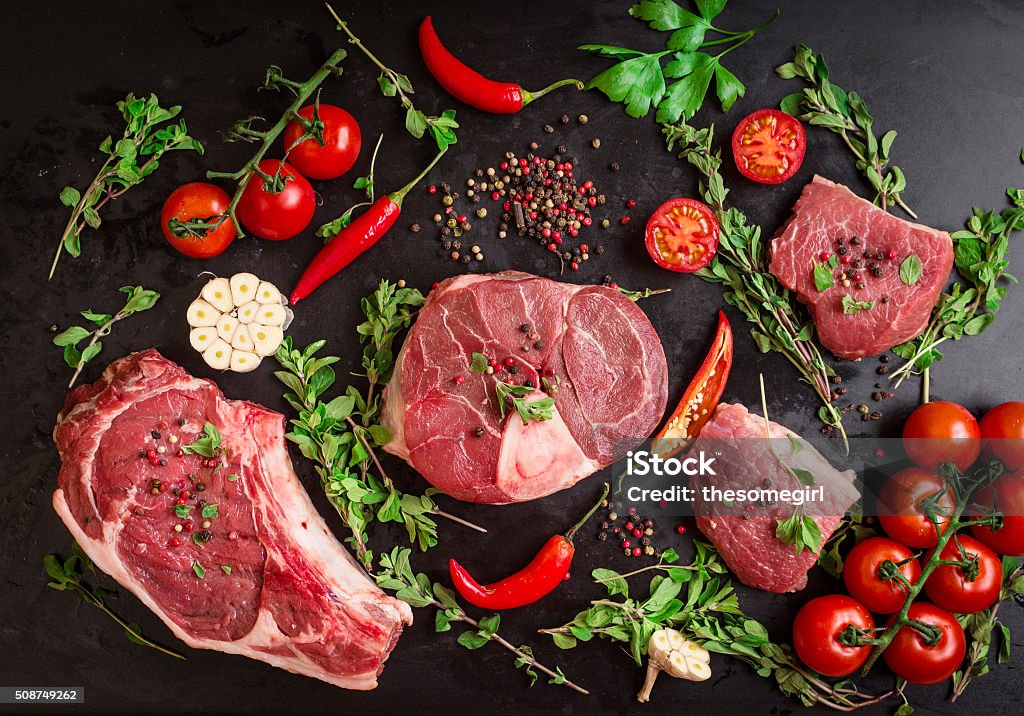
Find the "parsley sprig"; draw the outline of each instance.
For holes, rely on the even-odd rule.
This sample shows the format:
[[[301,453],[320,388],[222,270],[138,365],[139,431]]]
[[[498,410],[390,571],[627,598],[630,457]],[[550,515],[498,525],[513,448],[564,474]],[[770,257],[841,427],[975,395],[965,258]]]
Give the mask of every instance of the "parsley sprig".
[[[801,665],[790,647],[772,642],[765,627],[758,621],[744,615],[732,585],[721,577],[728,571],[712,547],[695,540],[695,557],[689,565],[675,565],[679,558],[674,550],[666,550],[657,564],[623,574],[602,567],[592,571],[593,579],[607,589],[607,598],[597,599],[565,625],[540,631],[550,635],[558,648],[571,649],[596,637],[625,644],[637,665],[641,665],[652,634],[662,628],[669,627],[680,631],[684,637],[712,652],[733,656],[753,667],[761,677],[773,677],[781,693],[798,698],[807,706],[819,704],[846,711],[877,703],[891,696],[894,691],[873,695],[863,693],[850,681],[830,685]],[[659,572],[651,580],[645,597],[631,597],[628,579],[649,571]]]
[[[335,356],[318,356],[326,341],[316,341],[301,351],[294,348],[291,336],[285,339],[275,356],[283,369],[274,374],[289,390],[284,397],[298,414],[287,437],[314,466],[329,499],[352,534],[347,540],[363,565],[369,570],[374,562],[365,530],[375,521],[402,523],[411,541],[424,551],[437,543],[436,524],[430,515],[442,516],[475,529],[481,529],[440,509],[431,497],[439,491],[430,488],[422,495],[407,494],[400,491],[383,469],[374,450],[388,443],[392,436],[379,422],[381,402],[379,388],[390,378],[394,365],[393,343],[398,333],[409,326],[416,310],[425,300],[417,289],[399,288],[383,280],[375,292],[361,301],[366,320],[356,328],[363,347],[362,366],[367,383],[365,393],[350,384],[341,395],[325,402],[321,397],[334,383],[336,376],[332,365],[341,359]]]
[[[524,668],[532,686],[539,679],[538,671],[549,677],[548,683],[567,687],[585,695],[589,692],[568,679],[559,666],[551,669],[537,660],[531,647],[523,645],[517,647],[499,634],[500,615],[495,614],[477,620],[469,616],[458,602],[452,590],[437,582],[432,583],[427,574],[414,572],[410,564],[410,549],[396,547],[389,553],[380,556],[380,570],[373,575],[381,589],[394,590],[396,597],[416,608],[436,607],[435,628],[437,632],[450,631],[452,622],[466,624],[470,629],[459,634],[457,642],[468,650],[475,650],[493,642],[510,651],[515,657],[515,668]]]
[[[134,186],[138,185],[158,168],[160,159],[166,152],[176,150],[193,150],[203,155],[204,149],[200,142],[189,135],[184,119],[171,122],[181,111],[181,106],[161,107],[155,94],[150,94],[148,98],[141,98],[129,93],[125,100],[115,103],[126,124],[121,138],[115,141],[113,136],[107,136],[99,146],[99,151],[107,157],[84,193],[71,186],[64,187],[60,194],[60,202],[72,210],[62,235],[47,278],[52,279],[61,255],[65,251],[73,257],[79,257],[81,250],[81,233],[86,226],[96,230],[101,226],[100,209],[110,201],[118,198]]]
[[[670,123],[691,118],[703,105],[713,79],[721,108],[726,112],[745,91],[744,84],[720,63],[723,57],[743,45],[774,22],[779,15],[778,9],[763,25],[745,31],[735,32],[716,27],[711,23],[725,8],[727,0],[696,0],[697,15],[672,0],[642,0],[628,10],[631,16],[647,23],[655,30],[671,32],[662,51],[649,53],[617,46],[594,44],[581,45],[578,49],[616,60],[616,64],[591,79],[586,85],[586,89],[598,89],[614,101],[625,104],[627,114],[634,117],[644,117],[655,106],[657,122]],[[722,48],[714,54],[703,50]]]
[[[98,327],[92,330],[76,325],[71,326],[53,338],[53,343],[63,348],[64,359],[68,366],[75,369],[68,385],[69,389],[73,386],[86,364],[102,350],[102,339],[109,334],[116,323],[137,313],[152,308],[160,297],[160,293],[145,289],[141,286],[126,286],[118,289],[129,297],[123,308],[113,315],[87,310],[80,312],[81,316]],[[80,351],[78,345],[87,338],[91,339]]]
[[[126,637],[134,643],[152,648],[170,656],[185,660],[184,656],[145,637],[139,624],[128,622],[111,610],[107,604],[107,600],[118,597],[116,592],[99,587],[94,587],[83,581],[86,575],[84,569],[96,574],[95,565],[77,543],[72,543],[72,556],[66,560],[62,560],[55,554],[49,554],[43,557],[43,567],[51,580],[47,586],[58,591],[69,591],[75,593],[86,603],[97,608],[123,628]]]
[[[1013,206],[1000,212],[974,209],[965,229],[953,233],[955,265],[963,279],[954,283],[951,290],[941,296],[933,311],[929,324],[918,338],[893,348],[893,352],[907,361],[890,376],[898,387],[909,374],[926,372],[935,361],[943,357],[938,347],[947,340],[957,341],[966,336],[978,335],[992,324],[1006,292],[1006,281],[1018,281],[1015,277],[1007,273],[1009,240],[1013,233],[1024,229],[1024,189],[1008,188],[1006,192]],[[927,396],[928,382],[926,378],[924,389]]]
[[[801,92],[789,95],[780,103],[781,110],[813,125],[824,127],[839,135],[856,158],[858,170],[863,173],[876,193],[875,202],[885,209],[892,204],[897,205],[913,218],[918,217],[900,197],[906,186],[906,177],[898,166],[890,164],[890,151],[898,132],[891,130],[878,137],[874,133],[874,120],[862,98],[854,91],[848,92],[829,80],[829,70],[824,57],[801,43],[795,49],[794,60],[776,68],[777,74],[784,79],[802,78],[810,85]]]
[[[341,20],[329,3],[327,9],[337,23],[339,28],[350,38],[349,42],[359,48],[379,69],[378,84],[383,95],[387,97],[398,97],[405,112],[405,127],[414,138],[420,139],[428,132],[442,152],[458,141],[454,130],[459,129],[459,123],[455,120],[456,110],[446,109],[436,116],[427,115],[416,107],[409,96],[414,94],[414,89],[407,75],[398,72],[383,64],[362,42],[349,28],[347,23]]]
[[[802,380],[810,384],[821,402],[819,419],[838,430],[845,444],[847,440],[840,411],[831,403],[829,381],[834,371],[824,360],[814,338],[814,324],[795,298],[768,269],[767,249],[758,226],[748,224],[745,215],[734,207],[726,207],[727,190],[721,172],[721,151],[712,149],[714,126],[697,129],[681,121],[663,128],[669,151],[680,150],[679,156],[695,167],[702,176],[700,192],[705,202],[714,210],[720,226],[721,238],[717,253],[712,263],[694,274],[706,281],[725,285],[725,301],[738,308],[752,325],[751,334],[761,353],[779,352],[798,370]]]

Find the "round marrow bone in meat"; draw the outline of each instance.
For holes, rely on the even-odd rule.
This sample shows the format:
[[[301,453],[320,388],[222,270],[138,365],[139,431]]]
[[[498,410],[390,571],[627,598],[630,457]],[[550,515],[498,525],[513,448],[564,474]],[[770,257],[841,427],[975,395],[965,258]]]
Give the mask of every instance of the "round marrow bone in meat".
[[[257,368],[263,357],[273,355],[283,340],[283,331],[291,321],[292,313],[286,306],[286,300],[274,285],[244,271],[229,278],[216,277],[207,282],[197,299],[189,306],[186,317],[190,328],[190,342],[212,369],[248,372]]]
[[[654,633],[650,639],[648,649],[648,666],[644,685],[636,697],[639,702],[644,703],[648,701],[656,679],[660,673],[664,672],[673,677],[694,681],[704,681],[711,677],[710,656],[707,650],[695,643],[685,639],[679,631],[669,628],[664,628]]]

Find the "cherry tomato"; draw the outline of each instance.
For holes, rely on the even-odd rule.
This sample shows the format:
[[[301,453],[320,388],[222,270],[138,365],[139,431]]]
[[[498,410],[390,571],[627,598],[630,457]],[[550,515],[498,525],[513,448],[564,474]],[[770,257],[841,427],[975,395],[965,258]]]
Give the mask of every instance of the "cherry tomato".
[[[936,518],[941,530],[945,530],[949,522],[949,517],[937,513],[944,512],[951,515],[955,505],[953,492],[944,479],[934,473],[918,468],[912,467],[901,471],[889,478],[883,486],[878,497],[878,519],[885,532],[895,540],[913,548],[932,547],[938,542],[935,528],[922,506],[922,501],[938,493],[943,492],[936,502]]]
[[[883,658],[892,671],[909,682],[917,684],[934,684],[948,679],[962,663],[966,652],[966,639],[962,628],[954,616],[947,611],[927,602],[914,602],[908,612],[908,618],[937,627],[941,632],[936,644],[929,646],[922,635],[911,626],[902,627],[883,654]],[[895,615],[889,619],[890,625],[895,619]]]
[[[925,583],[926,594],[936,605],[958,614],[970,614],[986,609],[998,599],[1003,579],[1003,572],[1000,558],[993,551],[976,539],[965,535],[957,535],[945,546],[940,557],[944,560],[963,560],[966,552],[966,560],[972,564],[967,569],[952,565],[942,565],[936,568]],[[930,559],[934,549],[924,559]]]
[[[287,161],[306,177],[319,180],[333,179],[341,176],[350,170],[358,158],[361,146],[361,132],[355,119],[348,111],[336,106],[320,103],[317,114],[323,125],[322,132],[324,144],[320,145],[314,138],[308,138],[299,142],[306,130],[299,121],[292,121],[285,128],[283,135],[284,147],[288,150]],[[312,120],[314,105],[308,105],[299,110],[298,114],[305,119]]]
[[[841,677],[851,674],[863,665],[869,654],[871,646],[845,646],[838,638],[850,624],[865,632],[874,628],[874,622],[867,609],[853,598],[843,595],[829,595],[813,599],[805,604],[796,615],[793,627],[793,644],[798,656],[804,664],[821,674],[832,677]]]
[[[228,209],[231,199],[225,191],[215,185],[203,182],[192,182],[179,187],[167,199],[162,208],[160,221],[163,234],[174,248],[187,256],[195,258],[209,258],[222,253],[235,239],[237,232],[233,221],[229,217],[217,228],[203,236],[197,231],[191,231],[178,227],[173,228],[168,224],[173,220],[184,222],[194,219],[216,221],[216,217],[224,214]]]
[[[990,511],[999,511],[1002,515],[1002,525],[997,529],[984,526],[972,526],[971,533],[980,541],[999,554],[1017,556],[1024,556],[1024,469],[1015,473],[1005,473],[996,479],[992,485],[979,489],[972,498],[973,503]],[[970,512],[976,517],[982,516],[982,511],[974,509]]]
[[[236,215],[245,227],[258,237],[271,240],[285,240],[297,235],[309,225],[315,209],[315,198],[313,190],[307,179],[285,162],[280,173],[285,180],[283,189],[277,193],[266,191],[265,180],[256,173],[249,179],[236,210]],[[278,160],[262,160],[258,166],[262,172],[274,177],[282,162]]]
[[[737,167],[744,176],[756,182],[766,184],[779,184],[789,179],[800,169],[806,150],[806,136],[800,121],[780,110],[762,109],[749,115],[738,124],[733,134],[732,141],[733,156]]]
[[[898,573],[911,584],[917,583],[921,573],[920,564],[910,549],[895,540],[882,537],[872,537],[859,542],[846,557],[842,574],[845,586],[852,596],[873,612],[887,614],[899,611],[906,602],[907,591],[898,580],[882,578],[879,571],[887,560],[897,566]]]
[[[717,250],[719,239],[719,224],[713,212],[707,205],[689,198],[673,198],[661,205],[650,218],[646,226],[645,237],[648,253],[659,266],[673,271],[690,273],[707,266],[712,260]]]
[[[965,471],[977,460],[980,450],[980,430],[978,422],[966,408],[947,401],[933,401],[920,406],[911,413],[903,427],[903,445],[908,457],[916,464],[924,469],[935,470],[941,463],[952,461],[960,471]]]
[[[980,425],[981,436],[987,453],[1000,460],[1011,471],[1024,467],[1024,402],[1006,402],[991,409],[982,418]]]

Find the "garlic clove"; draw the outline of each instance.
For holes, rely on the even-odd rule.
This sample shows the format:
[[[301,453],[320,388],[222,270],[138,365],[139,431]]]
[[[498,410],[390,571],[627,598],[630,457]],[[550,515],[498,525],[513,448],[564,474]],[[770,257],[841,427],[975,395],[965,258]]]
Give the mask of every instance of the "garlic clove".
[[[188,324],[193,327],[211,327],[216,325],[221,313],[209,303],[201,298],[192,302],[187,311],[186,316]]]
[[[706,649],[695,643],[684,639],[682,646],[676,649],[689,659],[693,659],[708,664],[710,661],[710,654]]]
[[[229,281],[225,278],[214,278],[205,285],[201,292],[201,297],[217,309],[220,313],[229,313],[234,307]]]
[[[674,629],[667,629],[662,630],[668,634],[670,649],[673,651],[678,651],[683,649],[688,642],[687,641],[680,632]]]
[[[271,326],[279,326],[283,324],[286,316],[285,307],[279,303],[277,304],[270,304],[260,305],[255,320],[262,325]]]
[[[234,306],[240,307],[253,300],[256,295],[256,291],[261,281],[253,274],[244,272],[236,274],[230,278],[229,282]]]
[[[254,301],[250,301],[250,302],[240,306],[237,310],[237,316],[240,323],[247,324],[254,322],[260,310],[261,306]]]
[[[256,292],[255,299],[259,304],[281,304],[281,296],[280,292],[275,285],[266,281],[262,281],[259,285]]]
[[[255,323],[249,325],[249,334],[252,339],[256,354],[262,356],[267,356],[275,354],[283,339],[283,332],[279,326],[265,326]]]
[[[203,353],[203,358],[210,367],[216,370],[225,370],[229,368],[231,364],[232,349],[224,340],[217,338]]]
[[[683,657],[685,662],[685,668],[686,674],[683,678],[693,681],[704,681],[711,677],[711,670],[709,664],[699,660]]]
[[[211,327],[198,327],[190,330],[190,343],[195,350],[202,353],[217,339],[218,335],[216,331]]]
[[[240,350],[236,350],[232,352],[230,359],[230,368],[232,371],[242,373],[254,370],[261,363],[261,358],[255,354],[251,352]]]
[[[226,342],[231,341],[238,327],[239,323],[238,319],[229,314],[223,314],[218,321],[216,325],[217,333],[218,337]]]
[[[243,324],[239,324],[231,341],[231,345],[233,349],[249,352],[254,352],[254,344],[247,326]]]

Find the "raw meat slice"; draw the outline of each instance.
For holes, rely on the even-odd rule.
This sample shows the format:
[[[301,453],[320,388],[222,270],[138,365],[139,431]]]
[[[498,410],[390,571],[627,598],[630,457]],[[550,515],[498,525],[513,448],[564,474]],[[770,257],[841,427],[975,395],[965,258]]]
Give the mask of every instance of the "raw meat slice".
[[[731,570],[745,585],[777,593],[797,591],[807,586],[807,573],[816,563],[817,555],[807,549],[796,555],[795,546],[780,542],[776,536],[777,521],[793,514],[793,505],[779,503],[750,509],[736,502],[732,507],[719,502],[705,502],[702,498],[703,487],[715,485],[721,489],[748,490],[769,487],[780,490],[801,488],[800,482],[772,453],[765,435],[765,419],[750,413],[742,404],[720,404],[711,421],[704,426],[691,449],[692,454],[714,455],[716,476],[700,475],[690,478],[690,486],[695,489],[695,511],[698,527],[714,544]],[[824,486],[824,500],[804,505],[804,514],[817,522],[824,544],[839,524],[840,519],[860,495],[854,484],[855,474],[852,470],[838,471],[812,446],[781,425],[770,421],[771,443],[791,468],[807,470],[814,478],[815,486]],[[802,447],[794,456],[790,454],[788,435],[799,441]]]
[[[875,355],[917,337],[927,325],[932,310],[948,280],[953,263],[953,243],[948,233],[900,219],[857,196],[845,187],[816,175],[805,188],[792,210],[792,216],[771,241],[771,271],[785,287],[796,292],[799,300],[807,304],[823,346],[839,357],[851,359]],[[822,254],[837,255],[837,239],[844,239],[848,264],[839,264],[831,273],[836,284],[822,291],[816,290],[814,266],[822,263]],[[900,279],[900,266],[913,253],[921,262],[920,277],[909,286]],[[844,313],[843,299],[847,294],[856,302],[873,303],[873,307]],[[844,286],[841,271],[859,272],[860,280],[848,277],[849,285]],[[871,268],[876,263],[880,276]]]
[[[384,449],[405,459],[432,484],[459,500],[497,504],[535,499],[568,487],[619,458],[648,436],[662,416],[667,400],[667,364],[658,336],[643,311],[618,291],[604,287],[563,284],[517,271],[491,275],[461,276],[446,280],[432,291],[398,356],[393,377],[386,389],[382,421],[394,438]],[[495,385],[498,380],[531,385],[536,389],[526,400],[547,398],[541,390],[544,380],[558,385],[552,420],[524,423],[513,408],[501,418]],[[503,363],[492,375],[468,370],[474,351]],[[503,366],[507,359],[516,372]]]
[[[188,646],[239,654],[346,688],[372,689],[411,612],[407,605],[382,593],[328,530],[294,473],[285,445],[283,416],[256,404],[227,400],[213,382],[193,377],[152,349],[113,362],[95,384],[77,387],[69,396],[53,433],[63,462],[52,504],[95,565],[137,596]],[[215,468],[203,465],[206,458],[181,451],[201,434],[207,421],[219,429],[224,450]]]

